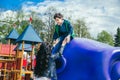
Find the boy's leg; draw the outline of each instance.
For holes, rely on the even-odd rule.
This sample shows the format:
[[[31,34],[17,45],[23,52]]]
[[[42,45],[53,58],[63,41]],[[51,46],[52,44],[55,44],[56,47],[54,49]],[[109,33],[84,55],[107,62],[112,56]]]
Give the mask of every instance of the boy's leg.
[[[60,53],[60,56],[63,54],[64,48],[66,46],[61,46],[59,53]]]
[[[64,39],[61,46],[61,47],[59,51],[60,55],[62,55],[64,50],[64,46],[65,47],[67,43]],[[74,37],[70,37],[70,42],[73,38]]]
[[[59,40],[59,42],[53,47],[52,52],[54,54],[58,52],[59,52],[60,49],[65,37],[60,37]]]
[[[54,60],[58,58],[59,56],[59,52],[58,52],[60,48],[61,44],[59,43],[57,44],[56,45],[52,50],[52,54],[51,58],[55,59]]]
[[[62,43],[64,39],[62,36],[59,41],[55,46],[55,47],[52,48],[52,56],[51,57],[55,59],[57,59],[60,55],[60,51]]]
[[[62,43],[61,47],[59,51],[60,55],[64,54],[63,53],[64,48],[66,44],[66,43],[65,39]]]
[[[56,46],[52,48],[52,54],[56,54],[59,50],[61,46],[62,43],[59,42],[55,45]]]

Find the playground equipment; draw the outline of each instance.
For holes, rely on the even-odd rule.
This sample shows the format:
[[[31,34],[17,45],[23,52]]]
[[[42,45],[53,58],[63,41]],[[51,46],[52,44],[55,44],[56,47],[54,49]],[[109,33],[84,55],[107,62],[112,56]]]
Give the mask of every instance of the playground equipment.
[[[22,33],[17,39],[18,40],[15,40],[21,44],[22,42],[22,50],[20,54],[21,54],[21,62],[20,69],[20,73],[19,77],[20,75],[19,79],[21,80],[22,77],[21,76],[22,74],[27,74],[29,73],[32,78],[33,70],[33,63],[34,49],[34,45],[38,43],[42,42],[42,41],[33,28],[31,24],[29,24]],[[24,73],[22,71],[22,69],[23,65],[22,67],[23,61],[23,56],[22,56],[25,50],[25,43],[28,44],[32,44],[32,50],[30,55],[31,57],[31,63],[29,72],[25,71],[24,72]],[[17,53],[18,53],[18,52],[17,51]],[[29,80],[29,79],[28,78],[28,80]]]
[[[35,44],[42,42],[42,41],[38,35],[36,33],[33,28],[31,24],[27,26],[20,36],[18,34],[16,30],[14,29],[12,30],[6,38],[8,40],[8,44],[2,44],[1,42],[0,47],[0,80],[30,80],[30,79],[33,75],[33,69],[35,65],[33,57],[34,57],[34,51],[35,53],[34,49]],[[29,61],[27,61],[27,56],[29,56]],[[14,43],[17,42],[17,44]]]
[[[2,80],[6,80],[5,77],[10,78],[11,75],[12,77],[12,72],[15,67],[15,51],[13,51],[16,46],[16,45],[2,44],[0,44],[0,79]],[[8,75],[10,76],[7,76]]]
[[[109,45],[92,40],[81,38],[75,38],[66,46],[63,53],[64,57],[61,57],[64,59],[58,59],[57,62],[58,80],[119,80],[120,78],[120,48],[116,48]]]
[[[8,40],[8,44],[4,44],[0,43],[0,79],[3,80],[7,80],[7,79],[11,80],[9,79],[14,80],[12,79],[13,73],[14,68],[15,70],[15,66],[16,60],[15,62],[16,52],[15,53],[14,49],[16,46],[17,45],[10,44],[10,41],[14,42],[14,41],[18,36],[18,34],[14,28],[6,38]],[[12,36],[14,33],[15,35],[12,37]]]
[[[57,66],[57,70],[58,80],[119,80],[120,78],[120,48],[115,47],[92,40],[83,38],[75,38],[68,44],[66,46],[64,50],[63,55],[65,57],[61,57],[61,58],[56,60]],[[35,44],[42,42],[42,41],[38,35],[36,33],[33,28],[31,24],[26,27],[26,28],[20,36],[16,32],[14,28],[7,37],[6,39],[8,40],[8,44],[4,44],[0,43],[0,80],[30,80],[30,76],[31,78],[33,74],[34,63],[33,65],[33,59]],[[23,55],[26,55],[26,51],[28,55],[29,54],[30,57],[29,64],[28,64],[25,56]],[[17,42],[17,44],[14,43]]]

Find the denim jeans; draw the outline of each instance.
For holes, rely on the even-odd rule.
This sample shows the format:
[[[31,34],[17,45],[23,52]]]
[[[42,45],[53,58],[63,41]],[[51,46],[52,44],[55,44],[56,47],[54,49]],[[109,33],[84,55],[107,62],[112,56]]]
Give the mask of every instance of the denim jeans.
[[[64,36],[59,38],[59,42],[55,45],[56,46],[52,48],[52,54],[57,54],[55,53],[59,52],[60,49],[63,41],[65,38]]]

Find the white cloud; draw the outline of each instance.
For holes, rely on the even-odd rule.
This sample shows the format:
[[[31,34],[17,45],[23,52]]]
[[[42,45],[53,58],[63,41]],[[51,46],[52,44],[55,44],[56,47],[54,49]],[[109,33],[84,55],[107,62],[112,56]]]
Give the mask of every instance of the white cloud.
[[[17,11],[8,10],[7,11],[1,12],[0,15],[0,20],[6,20],[4,19],[8,18],[12,20],[14,20],[17,13],[15,12]]]
[[[91,32],[92,36],[96,36],[101,30],[105,30],[113,34],[115,34],[117,26],[118,27],[120,27],[120,0],[65,0],[64,2],[56,0],[50,1],[52,0],[46,0],[46,1],[35,4],[32,2],[27,2],[23,4],[22,9],[26,14],[30,14],[30,11],[35,11],[36,13],[43,14],[46,10],[47,8],[51,6],[55,7],[58,11],[64,14],[65,18],[70,17],[74,20],[79,19],[84,19],[87,24],[88,28],[90,28],[90,34]]]

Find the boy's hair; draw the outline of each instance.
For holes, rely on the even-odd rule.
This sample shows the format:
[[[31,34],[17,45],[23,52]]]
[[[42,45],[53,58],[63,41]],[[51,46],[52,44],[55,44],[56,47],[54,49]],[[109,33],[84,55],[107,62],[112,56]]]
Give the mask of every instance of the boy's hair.
[[[63,18],[63,15],[60,13],[55,13],[54,18],[54,19],[59,18]]]

